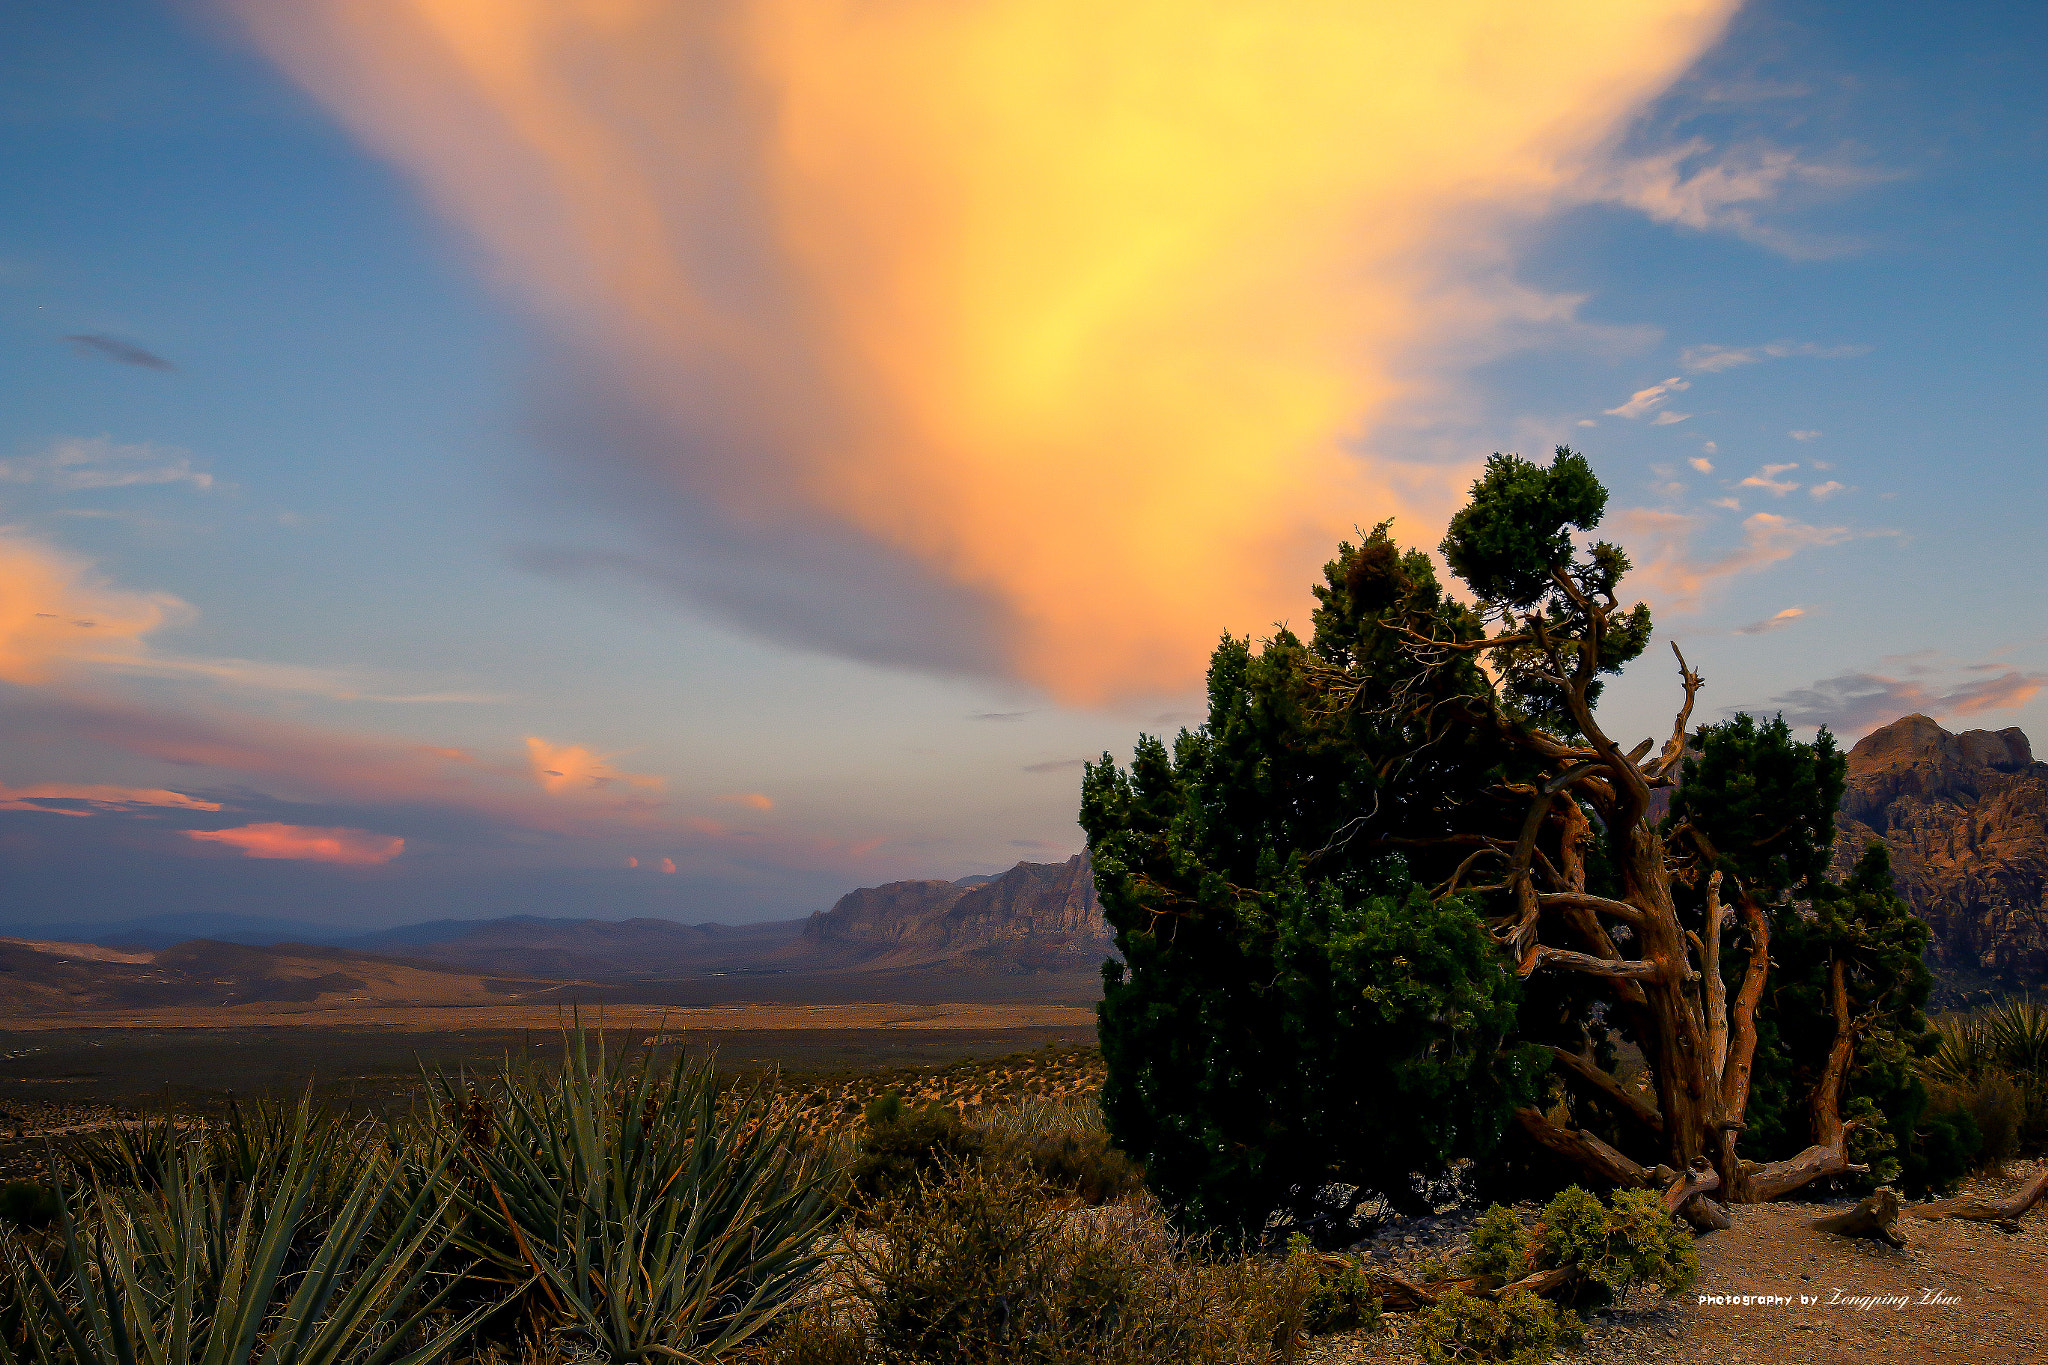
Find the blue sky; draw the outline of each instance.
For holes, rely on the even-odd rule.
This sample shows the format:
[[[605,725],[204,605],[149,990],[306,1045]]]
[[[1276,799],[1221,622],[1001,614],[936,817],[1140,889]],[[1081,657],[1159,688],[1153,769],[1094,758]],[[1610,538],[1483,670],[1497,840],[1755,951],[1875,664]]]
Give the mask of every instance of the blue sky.
[[[0,23],[0,591],[0,918],[45,923],[207,908],[373,925],[452,915],[532,913],[740,920],[808,914],[850,887],[1071,855],[1080,758],[1193,719],[1199,654],[1218,633],[1307,617],[1305,584],[1328,526],[1396,521],[1426,545],[1476,458],[1570,441],[1594,459],[1660,625],[1708,675],[1707,712],[1763,708],[1852,736],[1915,709],[1962,728],[2047,728],[2042,241],[2048,18],[2035,6],[1753,4],[1589,61],[1590,113],[1564,95],[1544,117],[1598,128],[1555,157],[1540,195],[1495,146],[1452,146],[1469,187],[1428,200],[1344,170],[1358,150],[1333,138],[1308,185],[1342,184],[1360,218],[1439,215],[1418,243],[1357,240],[1365,303],[1400,302],[1427,322],[1378,332],[1327,322],[1369,376],[1329,459],[1258,511],[1287,589],[1241,600],[1172,593],[1104,550],[1091,508],[1144,520],[1174,456],[1127,453],[1117,422],[1174,419],[1174,395],[1076,411],[1073,463],[948,481],[977,451],[840,468],[778,446],[784,424],[854,443],[873,433],[838,409],[791,413],[791,394],[856,350],[881,373],[889,349],[865,314],[796,369],[742,368],[708,342],[731,318],[662,348],[612,343],[635,312],[575,297],[538,156],[463,130],[480,101],[453,65],[387,97],[364,78],[412,39],[398,28],[337,36],[243,23],[229,8],[78,0],[10,5]],[[689,181],[657,184],[682,275],[750,325],[778,308],[765,241],[802,237]],[[586,93],[576,109],[627,144],[658,124],[692,154],[746,126],[747,107],[622,112]],[[1673,682],[1653,652],[1605,703],[1617,729],[1667,727]],[[969,385],[979,376],[967,308],[908,353]],[[1143,371],[1116,339],[1180,308],[1167,275],[1143,314],[1095,319],[1089,353]],[[1217,241],[1263,290],[1319,291],[1249,239]],[[903,295],[938,314],[988,281],[963,272]],[[938,167],[916,108],[883,132]],[[1070,566],[1103,597],[1063,616]],[[1467,138],[1518,137],[1512,106]],[[451,110],[442,142],[417,130],[421,109]],[[1188,366],[1236,359],[1229,328]],[[657,42],[617,69],[662,76]],[[1247,370],[1295,353],[1280,342],[1242,357]],[[960,259],[1005,262],[1002,250],[967,241]],[[818,502],[787,490],[847,477]],[[479,189],[466,161],[508,169]]]

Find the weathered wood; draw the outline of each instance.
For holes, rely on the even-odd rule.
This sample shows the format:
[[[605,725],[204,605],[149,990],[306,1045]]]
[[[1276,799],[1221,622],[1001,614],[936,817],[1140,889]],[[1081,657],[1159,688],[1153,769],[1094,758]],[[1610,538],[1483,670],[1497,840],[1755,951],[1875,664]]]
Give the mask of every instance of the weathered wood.
[[[2006,1200],[1993,1201],[1973,1194],[1909,1207],[1904,1210],[1906,1216],[1922,1219],[1959,1219],[1971,1221],[2016,1222],[2048,1194],[2048,1168],[2044,1170]]]
[[[1880,1188],[1847,1212],[1818,1219],[1811,1225],[1816,1229],[1842,1236],[1883,1240],[1894,1247],[1903,1248],[1908,1240],[1896,1227],[1903,1206],[1897,1194],[1888,1188]]]
[[[1667,1211],[1675,1212],[1695,1196],[1718,1190],[1721,1185],[1721,1178],[1704,1157],[1698,1157],[1691,1162],[1687,1171],[1675,1176],[1664,1193],[1664,1203]]]
[[[1554,1123],[1540,1111],[1529,1106],[1515,1110],[1516,1121],[1538,1144],[1579,1168],[1593,1173],[1615,1185],[1639,1189],[1648,1183],[1644,1168],[1591,1133]]]

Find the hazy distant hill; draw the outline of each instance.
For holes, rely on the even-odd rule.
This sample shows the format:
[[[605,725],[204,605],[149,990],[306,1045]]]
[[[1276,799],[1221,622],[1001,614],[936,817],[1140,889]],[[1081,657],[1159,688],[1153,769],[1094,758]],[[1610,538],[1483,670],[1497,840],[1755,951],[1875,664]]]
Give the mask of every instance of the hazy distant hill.
[[[735,926],[716,924],[688,925],[648,917],[621,921],[515,917],[485,921],[440,921],[404,927],[352,939],[346,946],[365,951],[395,953],[479,971],[578,979],[643,978],[762,969],[797,940],[804,921],[797,920]]]
[[[271,1002],[437,1006],[465,1004],[501,1004],[550,999],[557,993],[557,983],[523,978],[496,978],[428,963],[406,962],[329,947],[298,944],[263,947],[197,940],[161,949],[115,950],[96,945],[0,938],[0,1013],[247,1004]]]
[[[160,948],[197,939],[260,946],[290,942],[336,946],[361,935],[361,927],[347,927],[278,918],[202,912],[153,915],[117,921],[63,924],[46,922],[0,925],[0,934],[35,941],[60,941],[139,948]]]

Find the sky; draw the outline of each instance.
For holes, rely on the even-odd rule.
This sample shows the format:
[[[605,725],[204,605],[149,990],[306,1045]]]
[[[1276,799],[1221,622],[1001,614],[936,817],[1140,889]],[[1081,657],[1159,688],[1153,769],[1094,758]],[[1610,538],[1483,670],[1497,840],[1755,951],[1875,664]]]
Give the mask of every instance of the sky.
[[[201,910],[363,926],[512,913],[737,922],[808,915],[852,887],[1071,857],[1082,760],[1199,721],[1201,669],[1217,638],[1306,625],[1310,586],[1338,539],[1392,517],[1397,537],[1431,548],[1488,452],[1582,449],[1612,491],[1604,532],[1628,547],[1661,639],[1602,703],[1611,731],[1663,733],[1678,694],[1665,639],[1705,673],[1704,718],[1758,711],[1851,739],[1907,713],[2048,738],[2044,174],[2048,169],[2048,12],[2039,7],[1654,0],[1247,7],[1222,0],[740,0],[714,7],[604,0],[14,0],[0,20],[0,925],[90,924]]]

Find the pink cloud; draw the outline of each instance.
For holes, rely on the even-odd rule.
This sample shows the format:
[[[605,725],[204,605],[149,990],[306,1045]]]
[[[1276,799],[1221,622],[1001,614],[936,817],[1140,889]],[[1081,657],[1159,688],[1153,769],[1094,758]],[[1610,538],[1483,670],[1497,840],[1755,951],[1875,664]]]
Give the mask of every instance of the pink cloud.
[[[719,801],[765,812],[773,809],[775,803],[769,796],[759,793],[736,793],[720,795],[715,799]]]
[[[1809,548],[1834,545],[1852,537],[1847,527],[1818,527],[1775,514],[1756,512],[1743,521],[1743,544],[1711,559],[1693,555],[1689,541],[1704,519],[1686,514],[1637,508],[1622,511],[1612,520],[1637,565],[1631,580],[1647,585],[1663,606],[1682,611],[1694,609],[1703,593],[1718,580],[1764,569]]]
[[[677,869],[675,862],[669,858],[660,859],[659,868],[661,872],[671,874],[675,873]]]
[[[1809,686],[1770,699],[1791,724],[1810,726],[1826,725],[1841,734],[1858,735],[1911,713],[1922,713],[1936,718],[2018,708],[2033,698],[2048,681],[2048,674],[2027,674],[2009,668],[1995,676],[1953,686],[1867,673],[1851,673],[1820,680]]]
[[[263,859],[287,859],[353,865],[382,865],[403,853],[406,839],[352,828],[299,826],[279,823],[260,823],[217,831],[187,831],[188,837],[197,841],[217,843],[241,849],[245,857]]]
[[[0,810],[49,810],[53,813],[84,816],[94,812],[47,807],[39,803],[51,801],[84,802],[101,811],[147,806],[218,812],[222,805],[165,789],[57,782],[36,784],[13,790],[0,781]]]

